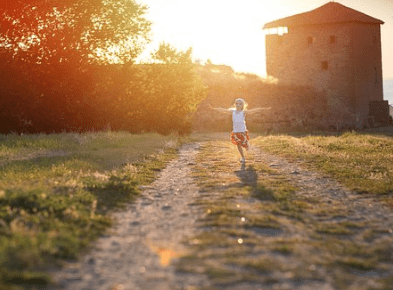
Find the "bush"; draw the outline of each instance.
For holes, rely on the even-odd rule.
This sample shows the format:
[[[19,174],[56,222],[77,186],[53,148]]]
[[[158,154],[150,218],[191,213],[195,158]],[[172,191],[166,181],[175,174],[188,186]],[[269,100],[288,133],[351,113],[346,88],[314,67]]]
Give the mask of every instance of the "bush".
[[[135,133],[144,132],[156,132],[168,134],[174,131],[184,134],[191,130],[191,121],[198,104],[206,95],[206,90],[195,70],[195,66],[191,60],[191,50],[184,53],[175,51],[167,45],[162,44],[166,49],[165,54],[173,53],[171,58],[157,59],[156,63],[136,65],[134,64],[88,65],[82,70],[69,64],[60,64],[55,66],[35,65],[28,65],[22,62],[5,62],[1,71],[0,106],[0,133],[27,133],[101,130],[107,128],[114,130],[123,130]]]

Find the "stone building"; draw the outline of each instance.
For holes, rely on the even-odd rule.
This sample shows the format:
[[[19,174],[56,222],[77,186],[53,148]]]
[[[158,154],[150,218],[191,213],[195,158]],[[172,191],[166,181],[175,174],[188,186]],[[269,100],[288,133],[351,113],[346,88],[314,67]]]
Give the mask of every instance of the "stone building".
[[[389,123],[389,113],[388,102],[383,100],[383,93],[380,26],[385,22],[335,2],[330,2],[314,10],[291,16],[267,23],[263,27],[266,34],[266,62],[267,74],[276,78],[282,83],[308,86],[312,86],[317,89],[326,104],[325,109],[333,115],[337,111],[342,111],[341,118],[345,118],[347,122],[358,126],[370,124],[381,125]]]

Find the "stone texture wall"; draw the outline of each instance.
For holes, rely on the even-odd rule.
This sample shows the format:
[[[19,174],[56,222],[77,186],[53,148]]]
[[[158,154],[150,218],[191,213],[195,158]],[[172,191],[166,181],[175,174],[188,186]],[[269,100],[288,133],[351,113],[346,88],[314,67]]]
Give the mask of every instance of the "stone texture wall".
[[[383,101],[382,88],[382,75],[380,29],[379,25],[351,23],[315,25],[296,27],[289,27],[288,33],[283,35],[266,35],[266,44],[267,74],[278,79],[280,83],[314,87],[320,94],[333,118],[339,117],[350,123],[361,123],[369,113],[369,101]]]
[[[380,34],[380,26],[376,25],[354,24],[352,28],[352,45],[353,49],[352,54],[353,78],[354,88],[353,99],[355,110],[359,112],[364,116],[369,114],[369,105],[370,101],[383,101],[381,49]]]

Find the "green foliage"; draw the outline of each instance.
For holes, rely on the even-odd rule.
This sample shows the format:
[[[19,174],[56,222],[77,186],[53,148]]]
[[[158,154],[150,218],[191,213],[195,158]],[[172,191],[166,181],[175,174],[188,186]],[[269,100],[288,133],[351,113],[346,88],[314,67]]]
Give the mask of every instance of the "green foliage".
[[[44,1],[40,0],[16,1],[15,3],[6,5],[0,9],[0,19],[1,29],[0,46],[4,51],[11,54],[13,61],[17,59],[32,64],[55,64],[67,62],[80,66],[89,62],[118,62],[122,63],[133,61],[140,53],[144,45],[149,39],[149,34],[151,23],[143,17],[148,8],[138,4],[132,0],[111,0],[107,1],[93,0]]]
[[[207,91],[196,72],[196,68],[191,59],[191,49],[185,52],[178,51],[166,44],[162,43],[154,56],[158,63],[148,66],[145,71],[147,74],[146,76],[149,81],[146,88],[146,94],[141,103],[137,105],[143,108],[149,108],[149,118],[146,119],[145,123],[153,127],[155,131],[166,134],[176,130],[181,134],[189,133],[191,130],[191,125],[193,114],[197,108],[197,106],[206,96]]]
[[[151,23],[144,18],[147,8],[131,0],[112,0],[54,1],[48,2],[37,0],[28,2],[18,2],[0,9],[0,103],[0,133],[29,133],[73,131],[86,131],[108,129],[135,132],[158,132],[166,134],[176,131],[182,134],[190,132],[192,116],[199,102],[205,97],[206,91],[196,73],[191,57],[191,49],[185,52],[180,52],[163,43],[155,54],[155,63],[136,65],[135,61],[142,51],[149,38]]]
[[[101,130],[109,127],[113,130],[124,130],[132,132],[153,131],[167,134],[176,131],[183,133],[190,131],[193,114],[198,104],[206,96],[206,91],[195,71],[189,53],[184,55],[179,52],[179,63],[159,63],[140,65],[87,65],[84,71],[79,71],[74,67],[66,64],[44,67],[35,67],[31,74],[24,73],[30,69],[24,64],[18,67],[16,63],[4,65],[4,70],[0,72],[2,86],[0,91],[3,96],[0,100],[0,109],[1,113],[0,132],[8,133],[12,131],[33,133],[46,132]],[[47,71],[37,70],[46,67]],[[65,72],[58,75],[58,71]]]

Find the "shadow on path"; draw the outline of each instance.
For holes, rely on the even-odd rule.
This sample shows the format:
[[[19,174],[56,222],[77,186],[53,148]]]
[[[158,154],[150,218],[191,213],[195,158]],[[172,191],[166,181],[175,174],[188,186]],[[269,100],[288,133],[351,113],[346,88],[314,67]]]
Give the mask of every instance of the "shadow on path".
[[[240,180],[242,186],[250,186],[251,188],[251,192],[252,196],[260,200],[275,200],[274,193],[274,191],[264,186],[265,185],[258,184],[258,176],[257,172],[254,167],[250,165],[246,167],[246,164],[242,163],[240,169],[236,171],[235,172],[235,173]]]
[[[236,171],[235,172],[235,173],[238,177],[242,183],[242,184],[246,186],[250,186],[255,190],[257,187],[258,175],[255,169],[252,165],[249,165],[247,168],[245,163],[242,163],[240,169]]]

